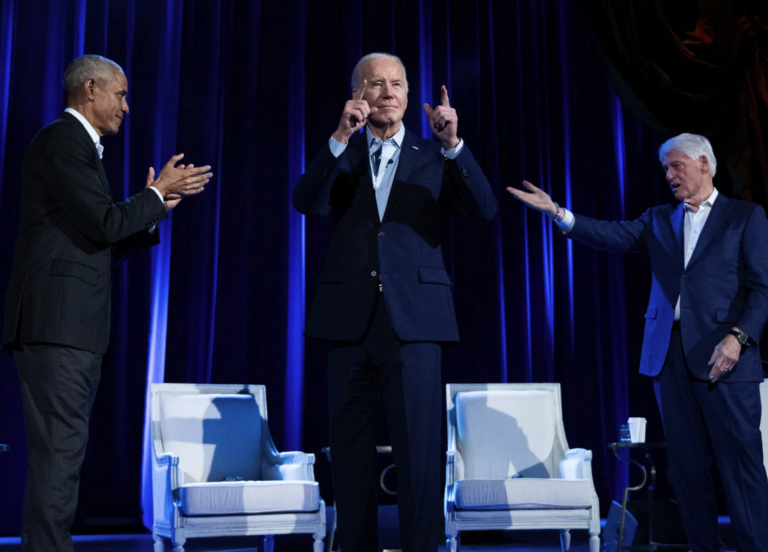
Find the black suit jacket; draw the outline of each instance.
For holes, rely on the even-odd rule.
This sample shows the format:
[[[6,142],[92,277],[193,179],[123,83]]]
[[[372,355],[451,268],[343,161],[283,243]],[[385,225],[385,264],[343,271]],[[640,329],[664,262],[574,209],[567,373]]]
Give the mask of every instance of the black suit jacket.
[[[96,148],[86,129],[74,116],[65,112],[60,119],[42,129],[29,146],[23,161],[23,181],[19,231],[3,317],[2,347],[7,347],[14,343],[44,342],[68,346],[99,354],[105,353],[109,346],[111,315],[111,265],[136,249],[160,243],[157,231],[151,234],[147,230],[168,215],[156,192],[147,189],[120,203],[113,202],[108,182]]]
[[[490,185],[465,143],[456,160],[447,160],[438,143],[420,138],[406,131],[398,164],[383,220],[380,221],[373,187],[365,133],[355,135],[344,152],[337,159],[326,145],[300,178],[293,195],[294,206],[299,212],[333,217],[337,222],[306,327],[305,336],[334,340],[356,341],[362,338],[372,315],[379,283],[383,285],[384,297],[396,334],[404,341],[450,342],[459,340],[451,291],[451,280],[445,269],[441,244],[440,220],[443,212],[485,220],[493,219],[497,204]]]

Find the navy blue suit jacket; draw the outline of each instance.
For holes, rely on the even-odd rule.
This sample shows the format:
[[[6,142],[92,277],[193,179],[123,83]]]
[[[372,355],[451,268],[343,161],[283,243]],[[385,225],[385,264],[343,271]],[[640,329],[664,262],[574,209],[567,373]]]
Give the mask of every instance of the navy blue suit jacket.
[[[684,213],[682,204],[653,207],[634,221],[606,222],[575,215],[575,224],[567,236],[598,249],[616,252],[644,252],[650,256],[652,275],[652,289],[647,311],[640,372],[650,377],[661,373],[668,350],[676,303],[679,296],[681,303],[680,323],[684,353],[689,368],[695,376],[706,380],[711,369],[708,363],[717,345],[735,325],[758,343],[768,315],[768,220],[762,207],[743,201],[731,200],[719,194],[714,204],[687,267],[684,267]],[[758,347],[752,345],[740,358],[735,368],[721,379],[733,381],[763,381],[763,373]]]
[[[440,144],[420,138],[406,131],[398,164],[384,216],[380,223],[372,181],[366,141],[363,133],[354,135],[344,152],[336,159],[327,145],[316,156],[298,182],[293,195],[294,206],[299,212],[333,217],[337,223],[306,325],[305,336],[332,340],[355,341],[362,339],[371,318],[380,280],[393,326],[399,338],[406,341],[450,342],[459,340],[453,305],[450,277],[445,269],[441,244],[441,215],[446,208],[450,213],[490,221],[496,212],[496,200],[487,179],[465,144],[455,160],[449,160],[441,154]]]

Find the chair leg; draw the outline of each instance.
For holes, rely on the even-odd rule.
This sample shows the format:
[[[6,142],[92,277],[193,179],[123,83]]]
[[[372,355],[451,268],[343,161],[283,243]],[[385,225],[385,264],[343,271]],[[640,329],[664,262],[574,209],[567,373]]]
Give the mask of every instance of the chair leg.
[[[186,538],[185,529],[172,529],[171,534],[171,540],[174,547],[173,552],[184,552],[184,545],[186,542]]]
[[[153,528],[154,550],[154,552],[164,552],[164,546],[162,536],[161,538],[158,534],[157,536],[156,528]]]
[[[274,552],[274,535],[265,535],[264,538],[264,552]]]
[[[314,536],[313,551],[314,552],[323,552],[324,550],[324,541],[323,543],[324,536],[318,535],[317,534]]]
[[[561,542],[561,547],[563,552],[568,552],[570,548],[571,540],[571,535],[569,529],[562,529],[560,538]]]
[[[457,535],[447,535],[446,546],[446,552],[460,552],[460,536],[457,531]]]
[[[591,535],[589,541],[590,548],[590,552],[599,552],[600,550],[600,539],[599,535]]]

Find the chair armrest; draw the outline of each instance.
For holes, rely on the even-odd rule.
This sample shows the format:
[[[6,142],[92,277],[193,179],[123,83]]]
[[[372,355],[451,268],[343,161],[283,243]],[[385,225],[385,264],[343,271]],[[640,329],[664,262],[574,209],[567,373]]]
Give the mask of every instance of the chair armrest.
[[[455,451],[446,451],[446,482],[444,500],[444,512],[447,518],[452,518],[452,515],[455,510],[454,493],[455,471]]]
[[[158,455],[153,455],[152,478],[152,486],[154,521],[158,524],[175,526],[175,521],[178,515],[178,488],[184,484],[184,474],[179,468],[179,456],[171,453],[165,453]]]
[[[454,484],[455,480],[455,451],[446,451],[446,488]]]
[[[313,465],[315,462],[315,455],[312,453],[306,453],[299,451],[293,451],[291,452],[285,452],[279,453],[280,464],[294,464]]]
[[[562,479],[571,480],[583,480],[585,479],[592,480],[592,472],[591,468],[592,454],[591,450],[580,448],[566,450],[565,457],[560,463],[560,470]]]
[[[178,466],[179,462],[179,456],[172,453],[165,453],[156,456],[157,465],[162,467],[167,466]]]
[[[271,480],[275,481],[282,480],[315,481],[314,472],[315,454],[293,451],[291,452],[284,452],[268,456],[262,463],[261,478],[264,480]]]

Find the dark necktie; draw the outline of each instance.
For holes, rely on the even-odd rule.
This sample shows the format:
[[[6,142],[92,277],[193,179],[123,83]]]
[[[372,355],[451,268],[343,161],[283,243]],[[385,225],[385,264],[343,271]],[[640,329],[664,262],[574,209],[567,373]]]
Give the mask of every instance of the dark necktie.
[[[383,145],[380,141],[378,147],[371,155],[372,164],[374,177],[378,177],[378,171],[380,167],[382,151],[383,149]],[[375,142],[372,142],[372,148],[375,144]]]

